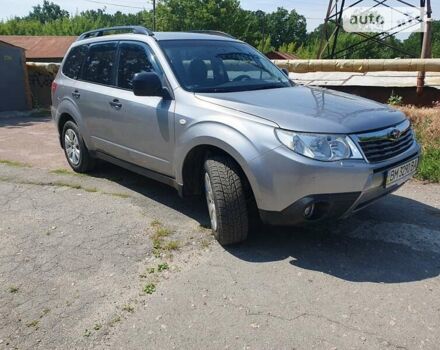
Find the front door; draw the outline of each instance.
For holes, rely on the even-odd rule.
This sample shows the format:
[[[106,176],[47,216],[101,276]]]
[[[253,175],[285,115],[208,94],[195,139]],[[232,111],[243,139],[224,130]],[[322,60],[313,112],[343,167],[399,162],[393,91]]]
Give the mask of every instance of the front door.
[[[121,159],[155,171],[167,175],[172,175],[172,161],[174,142],[174,101],[155,96],[135,96],[132,90],[132,80],[135,74],[141,72],[155,72],[164,80],[162,71],[156,60],[152,51],[146,43],[131,41],[121,41],[119,45],[117,61],[118,65],[116,75],[116,85],[109,93],[107,102],[110,109],[108,119],[112,130],[110,138],[106,140],[106,148],[111,150],[111,155]]]

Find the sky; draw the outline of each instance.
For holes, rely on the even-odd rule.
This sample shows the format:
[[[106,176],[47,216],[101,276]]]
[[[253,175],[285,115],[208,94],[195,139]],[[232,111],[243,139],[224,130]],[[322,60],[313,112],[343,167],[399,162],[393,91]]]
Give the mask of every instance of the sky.
[[[260,9],[270,13],[278,7],[283,7],[289,10],[294,9],[299,13],[306,17],[309,32],[323,22],[328,4],[328,0],[241,0],[241,5],[244,9],[255,10]],[[112,13],[117,11],[126,12],[136,12],[144,8],[148,9],[152,8],[151,0],[55,0],[50,0],[73,14],[88,9],[97,9],[106,7],[107,12]],[[1,10],[0,15],[0,19],[3,20],[16,16],[23,16],[28,14],[32,9],[32,7],[43,2],[43,0],[0,0]],[[440,0],[432,0],[434,18],[440,18]],[[419,3],[419,0],[405,0],[411,3]],[[396,0],[388,0],[390,5],[396,4]]]

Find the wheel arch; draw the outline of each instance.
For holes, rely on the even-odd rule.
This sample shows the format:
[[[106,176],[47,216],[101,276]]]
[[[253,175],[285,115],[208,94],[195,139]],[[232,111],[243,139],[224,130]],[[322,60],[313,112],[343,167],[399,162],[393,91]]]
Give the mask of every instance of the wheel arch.
[[[58,106],[57,111],[56,124],[60,138],[60,144],[62,147],[62,142],[61,138],[64,124],[69,120],[74,122],[78,127],[80,131],[82,137],[87,147],[90,149],[89,134],[86,127],[85,129],[83,122],[77,107],[73,102],[68,99],[64,99]]]
[[[191,148],[188,151],[183,159],[178,180],[183,186],[182,195],[188,196],[201,194],[203,181],[203,169],[204,161],[211,155],[223,155],[229,157],[236,163],[241,175],[245,181],[244,185],[254,200],[258,193],[256,193],[252,184],[254,180],[252,175],[246,165],[246,161],[242,155],[235,149],[228,145],[223,148],[221,144],[212,142],[206,142],[195,145]]]

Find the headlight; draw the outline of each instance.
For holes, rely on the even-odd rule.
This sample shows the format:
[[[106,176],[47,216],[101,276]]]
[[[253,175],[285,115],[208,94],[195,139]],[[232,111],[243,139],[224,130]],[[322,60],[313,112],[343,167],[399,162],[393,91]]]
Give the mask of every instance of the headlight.
[[[359,150],[349,136],[343,135],[331,135],[321,134],[301,133],[283,130],[281,129],[276,129],[276,134],[281,143],[297,153],[310,158],[322,161],[336,161],[344,159],[363,159],[363,158]]]

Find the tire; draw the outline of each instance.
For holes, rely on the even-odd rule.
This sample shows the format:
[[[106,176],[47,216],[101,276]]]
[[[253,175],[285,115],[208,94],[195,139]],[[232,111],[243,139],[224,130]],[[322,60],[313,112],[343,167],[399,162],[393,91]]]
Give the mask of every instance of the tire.
[[[78,128],[76,124],[72,121],[68,121],[63,125],[62,138],[62,143],[66,158],[69,164],[74,171],[80,173],[85,173],[93,169],[95,165],[95,159],[91,157],[87,148],[81,136]]]
[[[245,189],[245,181],[242,177],[238,166],[235,161],[228,157],[219,155],[210,157],[205,161],[204,165],[203,182],[205,186],[205,193],[211,222],[211,226],[214,236],[221,245],[228,245],[242,242],[247,239],[249,228],[249,214]]]

